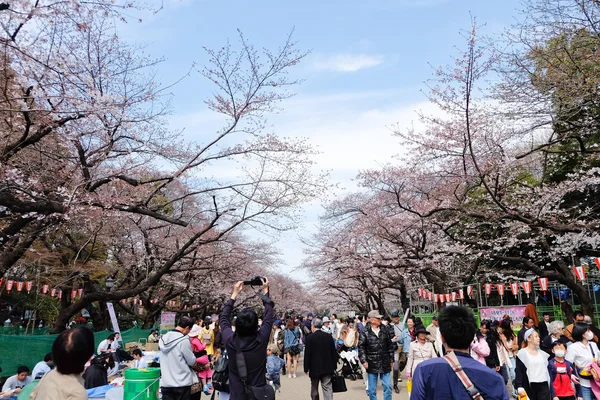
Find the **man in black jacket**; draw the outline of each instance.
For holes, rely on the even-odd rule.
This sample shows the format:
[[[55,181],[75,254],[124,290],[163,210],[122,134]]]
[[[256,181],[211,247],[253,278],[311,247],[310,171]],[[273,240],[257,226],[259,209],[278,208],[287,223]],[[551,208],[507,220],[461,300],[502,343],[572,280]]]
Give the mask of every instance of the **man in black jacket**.
[[[322,388],[324,400],[333,400],[332,381],[332,376],[336,368],[339,356],[336,351],[334,342],[330,335],[321,330],[323,322],[319,317],[312,320],[312,334],[306,337],[304,357],[304,370],[309,376],[311,380],[311,400],[319,400],[318,386],[320,382]]]
[[[368,312],[368,317],[369,321],[366,326],[364,331],[360,334],[358,346],[360,363],[361,362],[368,373],[368,392],[370,400],[376,400],[376,390],[378,377],[380,377],[384,391],[384,400],[392,400],[392,388],[390,374],[394,361],[394,349],[389,331],[387,328],[381,326],[381,321],[382,315],[376,310]]]

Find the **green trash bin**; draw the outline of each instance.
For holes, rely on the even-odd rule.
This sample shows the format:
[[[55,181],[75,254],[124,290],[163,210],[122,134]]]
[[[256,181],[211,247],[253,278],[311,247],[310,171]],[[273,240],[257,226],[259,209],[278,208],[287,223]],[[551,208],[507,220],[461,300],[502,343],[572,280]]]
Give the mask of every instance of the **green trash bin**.
[[[141,369],[127,368],[124,373],[124,395],[123,400],[158,400],[160,372],[160,368],[149,368]]]

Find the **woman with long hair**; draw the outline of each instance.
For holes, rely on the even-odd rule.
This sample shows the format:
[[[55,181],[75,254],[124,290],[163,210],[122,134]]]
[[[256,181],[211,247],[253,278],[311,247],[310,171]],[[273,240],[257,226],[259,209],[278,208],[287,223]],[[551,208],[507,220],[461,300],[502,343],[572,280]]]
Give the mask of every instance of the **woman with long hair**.
[[[500,323],[498,330],[498,334],[500,339],[505,347],[508,351],[509,363],[507,364],[507,368],[508,374],[512,382],[513,388],[513,397],[517,397],[515,382],[515,378],[516,360],[515,356],[518,349],[517,338],[512,328],[512,321],[509,319],[503,319]]]
[[[300,350],[300,340],[301,334],[299,328],[295,324],[293,319],[289,318],[286,323],[286,327],[284,335],[284,352],[287,356],[287,364],[288,378],[296,378],[297,367]]]
[[[518,393],[526,392],[530,400],[551,400],[550,384],[550,378],[548,370],[548,354],[538,349],[540,342],[539,334],[532,328],[525,332],[524,339],[525,347],[518,351],[517,356],[516,379],[516,385],[518,389]]]
[[[470,347],[471,357],[476,360],[485,365],[487,365],[486,358],[490,356],[490,348],[488,344],[484,335],[481,330],[478,330]]]

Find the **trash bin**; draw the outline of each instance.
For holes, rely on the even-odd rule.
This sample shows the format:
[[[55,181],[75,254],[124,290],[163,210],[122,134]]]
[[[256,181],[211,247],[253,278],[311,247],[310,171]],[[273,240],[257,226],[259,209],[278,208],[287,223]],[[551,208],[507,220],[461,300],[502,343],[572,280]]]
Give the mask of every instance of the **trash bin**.
[[[160,368],[152,368],[138,369],[130,368],[125,370],[124,375],[124,395],[123,400],[158,400],[159,383],[160,375]]]

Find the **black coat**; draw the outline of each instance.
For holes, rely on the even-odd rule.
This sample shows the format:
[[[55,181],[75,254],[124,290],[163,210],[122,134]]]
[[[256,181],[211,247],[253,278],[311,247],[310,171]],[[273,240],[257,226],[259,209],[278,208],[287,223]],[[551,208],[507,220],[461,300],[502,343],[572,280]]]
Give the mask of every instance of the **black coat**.
[[[97,364],[91,364],[86,370],[83,375],[84,383],[84,388],[89,389],[101,386],[107,385],[108,383],[107,369],[105,365]]]
[[[542,319],[539,324],[538,330],[540,337],[541,340],[545,339],[549,334],[548,327],[544,321]]]
[[[389,333],[389,329],[382,325],[378,336],[374,333],[369,322],[366,326],[364,331],[360,333],[358,345],[360,363],[368,362],[367,373],[389,373],[391,370],[391,364],[394,359],[394,352],[393,345],[391,341],[392,338]]]
[[[305,340],[304,361],[304,372],[308,374],[310,378],[319,378],[323,376],[332,375],[337,368],[337,364],[339,356],[335,348],[335,344],[330,334],[317,329],[315,332],[307,336]]]
[[[549,354],[550,355],[550,359],[554,357],[552,350],[554,341],[553,342],[553,338],[550,334],[549,336],[547,336],[541,341],[540,345],[540,349]],[[566,345],[571,341],[565,335],[561,335],[561,337],[557,340]]]

